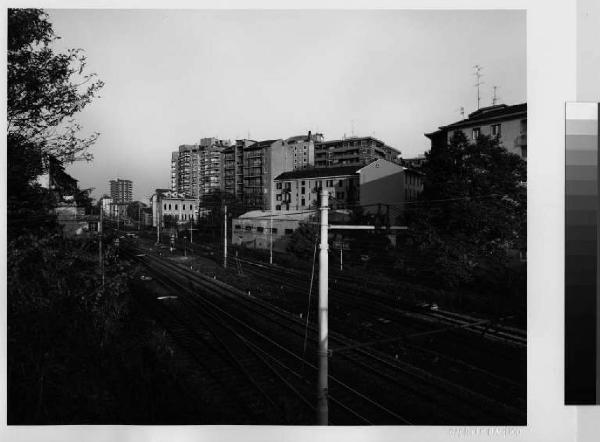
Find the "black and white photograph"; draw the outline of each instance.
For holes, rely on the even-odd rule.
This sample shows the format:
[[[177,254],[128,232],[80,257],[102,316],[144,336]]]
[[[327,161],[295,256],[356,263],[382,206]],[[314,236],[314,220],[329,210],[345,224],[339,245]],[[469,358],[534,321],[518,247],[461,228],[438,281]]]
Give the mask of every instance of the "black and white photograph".
[[[6,381],[8,426],[67,425],[470,426],[527,426],[527,391],[527,14],[525,10],[207,9],[55,9],[7,8],[6,264],[7,348]]]

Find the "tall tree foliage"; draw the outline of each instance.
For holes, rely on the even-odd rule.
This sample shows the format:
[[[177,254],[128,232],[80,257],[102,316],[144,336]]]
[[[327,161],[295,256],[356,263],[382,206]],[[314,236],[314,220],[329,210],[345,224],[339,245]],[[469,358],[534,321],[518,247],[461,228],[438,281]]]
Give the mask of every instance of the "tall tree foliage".
[[[8,9],[7,97],[7,127],[8,137],[14,144],[23,139],[32,144],[41,152],[62,162],[67,162],[79,159],[91,159],[91,154],[87,150],[98,138],[97,132],[86,138],[79,137],[80,126],[72,117],[90,103],[104,84],[93,73],[89,74],[85,73],[86,59],[81,49],[70,49],[65,53],[54,52],[53,43],[60,38],[55,35],[46,13],[38,9]]]
[[[53,47],[58,38],[55,34],[45,12],[38,9],[8,9],[7,94],[7,172],[9,237],[36,230],[43,235],[48,229],[39,230],[41,225],[49,227],[52,223],[49,209],[53,207],[57,195],[64,193],[76,196],[81,194],[75,181],[63,170],[66,163],[80,159],[91,160],[91,155],[87,150],[98,138],[97,132],[88,137],[79,137],[80,126],[73,118],[75,114],[83,109],[97,94],[103,84],[94,74],[85,74],[86,59],[81,49],[71,49],[64,53],[56,52]],[[36,184],[36,177],[49,172],[51,177],[49,185],[58,192],[50,192]]]
[[[408,241],[414,253],[408,265],[423,275],[438,281],[442,285],[454,287],[471,280],[484,268],[506,268],[509,250],[524,249],[526,228],[526,163],[518,156],[507,151],[496,138],[482,136],[473,143],[469,142],[461,131],[456,131],[445,149],[439,149],[428,153],[423,169],[425,175],[424,190],[418,203],[407,207],[407,219],[411,228]]]

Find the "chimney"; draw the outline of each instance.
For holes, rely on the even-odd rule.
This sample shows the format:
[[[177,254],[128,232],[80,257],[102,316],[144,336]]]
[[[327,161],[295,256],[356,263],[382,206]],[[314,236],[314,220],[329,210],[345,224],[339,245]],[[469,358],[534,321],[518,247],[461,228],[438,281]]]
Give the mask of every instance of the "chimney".
[[[308,134],[308,140],[306,141],[310,141],[311,139],[311,132],[309,129]]]

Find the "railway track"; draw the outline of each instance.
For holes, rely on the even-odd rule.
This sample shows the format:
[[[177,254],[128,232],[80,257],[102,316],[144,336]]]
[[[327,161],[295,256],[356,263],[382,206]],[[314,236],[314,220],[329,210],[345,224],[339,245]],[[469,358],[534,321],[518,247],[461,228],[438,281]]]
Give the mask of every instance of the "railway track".
[[[524,348],[519,344],[503,340],[489,339],[484,335],[470,331],[473,318],[458,323],[444,320],[445,315],[438,316],[438,312],[425,315],[411,306],[391,301],[395,296],[381,296],[387,303],[369,293],[358,292],[356,287],[338,288],[335,277],[330,280],[330,290],[335,299],[330,308],[330,318],[334,319],[335,328],[375,348],[408,361],[451,382],[457,383],[525,411],[526,405],[525,370]],[[242,265],[244,274],[251,274],[261,281],[264,287],[269,282],[282,282],[280,271],[285,277],[279,298],[271,300],[290,309],[292,300],[300,298],[302,304],[295,311],[305,311],[305,300],[309,284],[307,275],[301,272],[232,257],[229,263],[232,269]],[[214,259],[214,254],[208,246],[195,245],[195,252]],[[366,313],[371,314],[367,321],[363,320]],[[352,311],[352,318],[344,318]]]
[[[516,375],[508,375],[501,370],[502,364],[493,360],[498,354],[521,353],[518,347],[511,342],[508,349],[492,350],[493,356],[489,356],[491,344],[488,340],[478,334],[467,333],[464,329],[464,322],[459,323],[446,321],[444,317],[437,319],[435,313],[424,320],[421,314],[408,311],[391,304],[372,299],[371,295],[357,294],[350,290],[338,288],[332,281],[331,295],[335,302],[330,308],[330,315],[339,317],[336,328],[344,327],[344,315],[348,312],[357,312],[361,315],[368,314],[369,320],[375,322],[379,319],[385,321],[374,327],[352,329],[352,320],[345,328],[351,333],[361,333],[360,339],[392,354],[408,353],[416,364],[420,364],[441,376],[460,382],[468,381],[470,385],[480,385],[482,390],[494,397],[503,398],[519,407],[525,408],[525,384]],[[263,265],[244,260],[244,271],[254,275],[265,281],[281,278],[277,271]],[[301,294],[307,293],[309,284],[306,280],[287,276],[285,284],[288,294],[291,288]],[[516,367],[524,367],[524,362],[516,360],[504,365]],[[506,344],[502,341],[491,341],[498,346]]]
[[[459,424],[470,423],[493,424],[522,423],[524,418],[522,411],[490,399],[371,350],[358,347],[335,356],[330,363],[335,376],[330,375],[332,418],[335,423],[384,423],[388,424],[409,423],[432,423],[432,416],[436,416],[435,423]],[[287,373],[288,389],[301,391],[308,385],[315,385],[311,380],[316,368],[311,358],[302,356],[302,343],[306,330],[304,321],[282,310],[209,278],[192,273],[178,265],[147,255],[136,259],[164,278],[168,277],[168,284],[172,285],[175,280],[182,292],[187,292],[186,307],[189,311],[212,318],[204,327],[212,331],[229,323],[231,342],[226,346],[247,348],[256,357],[262,355],[262,364],[270,363],[269,370],[282,382],[282,372]],[[330,342],[340,347],[352,347],[358,343],[340,335],[331,333]],[[314,354],[316,331],[313,324],[309,324],[309,354]],[[360,389],[350,386],[358,379],[363,379]],[[273,336],[280,338],[283,342],[274,342]],[[391,385],[398,395],[390,394]],[[196,293],[199,288],[203,295]]]
[[[314,413],[306,414],[305,410],[314,408],[307,396],[307,389],[314,391],[316,368],[315,363],[301,358],[250,325],[247,321],[231,315],[212,302],[196,294],[193,290],[197,285],[191,286],[178,275],[174,278],[165,276],[174,270],[159,266],[160,262],[156,260],[147,267],[163,274],[158,278],[172,287],[176,283],[180,293],[189,292],[192,297],[181,298],[166,308],[173,321],[165,323],[165,328],[176,334],[178,340],[195,355],[212,354],[211,359],[205,361],[204,356],[198,357],[203,366],[221,366],[232,367],[244,376],[235,376],[231,369],[220,370],[218,380],[223,386],[223,379],[239,379],[236,385],[229,380],[226,386],[227,396],[238,399],[237,404],[249,404],[239,412],[246,416],[250,411],[250,422],[274,424],[311,424]],[[333,424],[372,424],[374,420],[385,418],[385,422],[392,424],[411,423],[409,421],[358,392],[335,377],[330,377],[331,381],[337,388],[329,395],[332,407],[331,418]],[[289,394],[282,394],[281,383],[296,397],[291,399]],[[210,344],[217,336],[222,336],[218,340],[221,347]],[[250,383],[258,395],[250,393],[246,381]],[[285,412],[286,420],[279,419],[278,410]],[[243,332],[228,324],[242,326]],[[224,348],[233,349],[224,356]],[[265,377],[265,368],[273,375]],[[185,317],[193,314],[195,322]],[[205,326],[199,329],[198,320]],[[273,376],[282,382],[273,382]],[[248,334],[253,335],[253,342],[249,339]],[[207,342],[206,333],[212,336]]]

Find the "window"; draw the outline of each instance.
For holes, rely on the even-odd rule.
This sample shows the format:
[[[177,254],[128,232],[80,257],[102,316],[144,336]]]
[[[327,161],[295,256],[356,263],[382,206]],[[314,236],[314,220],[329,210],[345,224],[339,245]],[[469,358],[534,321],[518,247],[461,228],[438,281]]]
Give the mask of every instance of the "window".
[[[182,210],[186,211],[185,210],[185,204],[182,205]]]
[[[301,182],[302,187],[303,186],[305,186],[305,182],[303,179]]]
[[[326,180],[326,187],[333,187],[333,180]]]
[[[276,228],[272,228],[271,231],[272,234],[277,234],[278,229]]]
[[[501,125],[499,124],[495,124],[491,126],[491,135],[497,137],[501,135]]]
[[[302,198],[301,201],[301,205],[303,206],[307,205],[305,203],[305,198]]]
[[[278,211],[281,210],[281,205],[276,205],[275,209]]]
[[[248,231],[252,231],[252,227],[251,225],[247,225],[246,227],[245,225],[245,230]]]
[[[338,187],[343,187],[343,180],[338,180]]]
[[[167,210],[167,205],[165,202],[164,206],[164,210]]]
[[[292,234],[293,233],[293,229],[285,229],[285,234],[288,235]]]
[[[473,128],[472,131],[472,138],[473,140],[477,140],[479,138],[480,134],[480,129],[479,127],[477,128]]]
[[[282,184],[281,182],[277,182],[276,185],[276,189],[282,189]]]
[[[257,232],[262,233],[264,232],[264,228],[262,227],[257,227]]]
[[[175,204],[175,210],[178,210],[178,204]]]
[[[302,187],[301,190],[301,194],[305,194],[305,187]]]
[[[285,189],[291,189],[291,182],[286,182],[285,185]]]
[[[241,230],[241,225],[237,224],[235,226],[235,230]]]
[[[280,201],[282,200],[282,196],[281,194],[277,194],[276,197],[276,201]]]
[[[171,210],[171,204],[168,205],[169,210]]]

